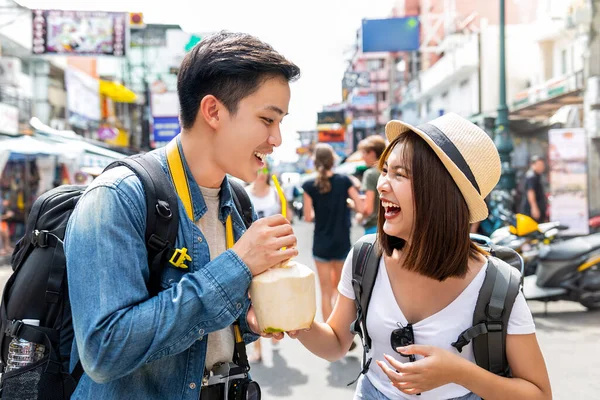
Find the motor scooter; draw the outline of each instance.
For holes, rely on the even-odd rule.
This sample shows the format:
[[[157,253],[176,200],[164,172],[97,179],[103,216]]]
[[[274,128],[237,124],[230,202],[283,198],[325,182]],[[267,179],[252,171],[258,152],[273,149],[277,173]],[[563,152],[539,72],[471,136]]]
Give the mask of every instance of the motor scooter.
[[[600,310],[600,233],[570,239],[545,246],[540,250],[538,267],[536,273],[522,278],[522,290],[526,300],[546,302],[564,300],[578,302],[589,310]],[[489,238],[482,235],[470,233],[471,239],[485,249],[504,248],[493,243]],[[521,257],[521,265],[519,269],[523,277],[524,269],[524,263]]]
[[[533,275],[537,269],[538,259],[540,249],[547,245],[563,240],[563,237],[559,236],[560,232],[568,229],[568,226],[564,225],[557,221],[537,224],[537,222],[530,217],[523,214],[516,214],[511,219],[510,225],[502,227],[493,232],[490,238],[493,243],[498,246],[506,246],[518,252],[522,257],[525,263],[524,276]],[[515,227],[517,219],[519,222],[519,230]]]
[[[540,248],[537,268],[535,274],[525,277],[523,281],[523,292],[526,299],[545,302],[564,300],[578,302],[591,311],[600,309],[600,233],[586,236],[576,237],[544,246]]]

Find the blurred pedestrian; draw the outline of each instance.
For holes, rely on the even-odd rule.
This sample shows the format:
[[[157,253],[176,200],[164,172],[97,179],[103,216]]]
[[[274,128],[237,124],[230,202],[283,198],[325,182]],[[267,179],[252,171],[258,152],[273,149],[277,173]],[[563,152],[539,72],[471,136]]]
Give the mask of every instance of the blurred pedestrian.
[[[259,219],[282,213],[282,207],[276,188],[271,184],[270,171],[268,165],[265,165],[258,173],[256,180],[245,188],[252,202],[254,211]],[[248,357],[250,362],[262,362],[262,352],[261,339],[257,339],[254,343],[254,353]],[[272,339],[272,345],[277,344],[277,340]]]
[[[303,183],[304,195],[304,217],[307,222],[315,222],[313,246],[313,254],[319,278],[322,299],[321,303],[323,318],[326,321],[331,313],[333,304],[337,297],[337,286],[340,279],[342,266],[350,248],[350,230],[351,224],[350,209],[347,205],[346,198],[350,197],[360,210],[362,202],[358,191],[348,176],[337,174],[332,171],[336,157],[333,148],[329,145],[320,143],[316,146],[314,156],[315,167],[318,172],[318,176]]]
[[[288,175],[283,179],[280,180],[284,194],[287,204],[287,219],[293,224],[295,211],[293,206],[293,202],[296,194],[296,187],[293,181],[292,182],[292,177]]]
[[[2,246],[0,249],[0,256],[10,255],[14,250],[11,244],[9,228],[7,220],[11,218],[14,214],[10,207],[10,203],[8,199],[3,199],[0,193],[0,243]]]
[[[372,234],[377,232],[377,219],[380,200],[377,188],[377,184],[380,174],[377,163],[386,147],[385,139],[381,136],[377,135],[372,135],[364,139],[359,143],[358,148],[361,151],[364,162],[368,168],[363,175],[361,188],[364,198],[362,210],[357,215],[359,221],[364,228],[366,234]]]
[[[530,216],[539,223],[546,222],[547,201],[543,183],[543,174],[545,170],[545,163],[542,157],[534,156],[531,159],[530,168],[525,175],[523,184],[524,190],[523,198],[521,204],[521,213]]]

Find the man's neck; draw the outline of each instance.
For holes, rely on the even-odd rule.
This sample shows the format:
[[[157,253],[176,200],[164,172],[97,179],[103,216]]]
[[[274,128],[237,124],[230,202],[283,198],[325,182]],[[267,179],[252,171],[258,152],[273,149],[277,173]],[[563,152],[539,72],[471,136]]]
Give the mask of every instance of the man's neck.
[[[216,188],[220,187],[225,176],[225,172],[220,169],[214,161],[214,152],[212,151],[213,145],[209,140],[210,135],[203,135],[198,132],[188,132],[182,129],[181,138],[181,143],[185,159],[194,179],[199,186],[210,188]]]

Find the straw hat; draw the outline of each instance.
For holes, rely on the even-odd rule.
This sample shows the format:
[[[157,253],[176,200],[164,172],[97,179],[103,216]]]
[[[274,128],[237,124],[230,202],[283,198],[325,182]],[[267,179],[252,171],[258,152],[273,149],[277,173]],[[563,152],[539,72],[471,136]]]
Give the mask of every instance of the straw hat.
[[[416,126],[412,126],[404,122],[395,120],[388,122],[385,128],[387,139],[391,142],[401,134],[411,131],[420,136],[433,149],[453,178],[466,200],[470,213],[470,222],[473,223],[487,218],[488,210],[484,199],[498,183],[501,173],[501,164],[498,152],[493,142],[486,132],[471,122],[453,113],[449,113],[427,123]]]

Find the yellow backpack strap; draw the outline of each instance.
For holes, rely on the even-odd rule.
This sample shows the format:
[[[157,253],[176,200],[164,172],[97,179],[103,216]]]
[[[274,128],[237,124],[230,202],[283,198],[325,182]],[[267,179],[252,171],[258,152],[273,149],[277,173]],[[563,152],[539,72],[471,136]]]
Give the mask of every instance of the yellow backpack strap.
[[[189,186],[177,142],[177,137],[167,144],[166,152],[168,168],[176,190],[185,208],[188,218],[192,221],[194,221],[193,208]]]
[[[194,221],[193,206],[188,182],[177,142],[177,137],[167,144],[166,151],[168,168],[176,190],[186,210],[187,215],[191,221]],[[243,366],[249,371],[249,367],[245,350],[245,344],[242,338],[240,327],[237,321],[234,324],[234,328],[237,357]],[[187,253],[187,248],[176,249],[170,261],[171,264],[180,268],[187,268],[185,261],[191,261],[191,257]],[[226,242],[227,250],[234,246],[235,240],[233,231],[231,214],[226,219]]]
[[[180,152],[178,147],[177,138],[174,138],[166,147],[167,162],[170,175],[174,183],[176,191],[184,206],[187,215],[190,220],[194,222],[193,207],[189,186]],[[188,269],[186,262],[193,260],[187,252],[187,248],[183,247],[183,248],[175,250],[169,261],[170,264],[177,268]]]

